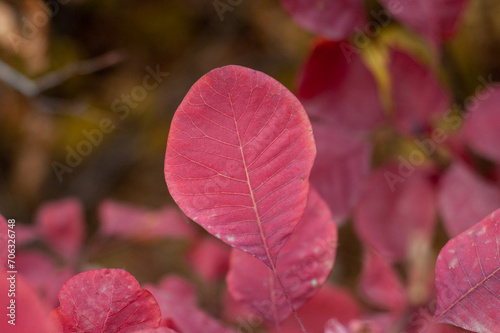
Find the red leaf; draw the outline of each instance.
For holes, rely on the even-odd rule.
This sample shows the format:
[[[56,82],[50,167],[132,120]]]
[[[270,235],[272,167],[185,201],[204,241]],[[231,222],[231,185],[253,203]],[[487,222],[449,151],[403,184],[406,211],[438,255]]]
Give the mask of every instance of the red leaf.
[[[293,304],[296,309],[310,299],[323,284],[328,276],[333,266],[337,242],[337,228],[326,205],[315,190],[311,188],[308,204],[300,221],[291,237],[284,245],[278,256],[277,263],[277,271]],[[292,313],[278,281],[271,270],[261,262],[252,256],[241,251],[234,249],[231,255],[231,267],[227,279],[228,288],[234,299],[242,303],[253,312],[263,317],[277,325]]]
[[[389,164],[379,169],[372,175],[355,211],[354,226],[360,238],[369,246],[386,258],[393,260],[400,260],[405,258],[412,240],[418,234],[430,237],[436,220],[435,194],[433,188],[424,171],[414,168],[412,172],[402,174],[402,165]]]
[[[364,5],[363,1],[359,0],[326,1],[322,0],[282,0],[283,5],[297,23],[309,30],[315,33],[320,34],[329,39],[336,40],[345,39],[354,33],[354,27],[363,25],[365,22]]]
[[[48,317],[48,311],[44,306],[38,297],[36,290],[23,278],[21,274],[9,274],[3,268],[0,272],[0,303],[2,306],[2,317],[0,321],[0,332],[53,333],[55,329]],[[14,293],[13,297],[8,297],[11,289],[11,282],[14,282]],[[14,325],[9,323],[14,318]],[[11,304],[15,304],[13,310]],[[11,276],[15,276],[14,280]],[[13,299],[15,303],[11,303]]]
[[[208,333],[235,333],[230,329],[226,327],[197,307],[193,288],[184,281],[176,277],[168,277],[162,282],[160,287],[145,286],[154,296],[158,301],[163,317],[171,318],[181,333],[197,333],[201,332]]]
[[[447,232],[452,238],[475,224],[500,206],[500,189],[492,184],[482,179],[461,162],[456,161],[447,171],[441,181],[439,192],[439,206]]]
[[[85,237],[85,224],[83,206],[79,200],[75,198],[70,198],[48,203],[43,205],[38,211],[36,217],[36,224],[47,245],[51,247],[67,258],[75,258],[79,253]]]
[[[304,210],[309,186],[308,178],[316,152],[310,123],[300,102],[281,84],[265,74],[240,66],[228,66],[212,70],[193,85],[174,115],[167,144],[165,163],[165,176],[171,195],[186,215],[225,242],[255,256],[271,267],[275,262],[277,254],[294,229]]]
[[[445,112],[450,106],[450,97],[433,73],[427,68],[423,66],[407,54],[397,50],[393,50],[389,67],[392,81],[392,98],[396,124],[398,129],[405,134],[414,134],[431,127],[433,118]]]
[[[74,275],[73,269],[69,268],[60,269],[56,268],[54,263],[51,259],[44,255],[40,251],[28,250],[16,254],[16,263],[19,271],[21,271],[23,275],[38,292],[49,308],[57,307],[59,303],[57,296],[58,292],[64,283]],[[43,271],[43,275],[39,273]]]
[[[313,298],[301,307],[297,312],[307,330],[308,333],[324,333],[325,326],[328,320],[335,317],[341,324],[345,325],[354,319],[359,318],[361,314],[361,310],[355,299],[347,290],[329,285],[324,285]],[[294,317],[290,317],[282,323],[281,330],[276,329],[272,332],[301,333],[302,331]]]
[[[131,239],[155,239],[167,237],[178,237],[191,239],[195,236],[195,231],[177,209],[172,207],[166,207],[158,211],[149,210],[145,208],[139,207],[110,200],[105,200],[99,207],[99,213],[102,229],[102,234],[108,236],[114,236]]]
[[[371,157],[372,149],[370,144],[366,140],[358,138],[350,132],[338,129],[330,125],[317,122],[313,125],[318,154],[312,170],[310,179],[311,183],[318,191],[325,200],[330,208],[335,221],[338,225],[342,225],[357,203],[360,197],[368,179],[371,171]]]
[[[433,44],[439,46],[441,42],[453,36],[457,31],[467,4],[469,0],[421,0],[417,1],[409,0],[399,0],[397,3],[392,0],[381,0],[381,3],[385,5],[397,19],[409,26],[419,33],[423,35]]]
[[[298,96],[312,119],[318,118],[318,122],[326,122],[342,129],[350,131],[354,130],[367,132],[372,130],[384,120],[384,116],[380,100],[376,81],[357,53],[348,56],[344,55],[344,48],[350,45],[345,41],[341,43],[319,40],[316,44],[303,69],[299,81]]]
[[[16,245],[24,246],[34,241],[39,237],[38,232],[38,231],[35,225],[28,225],[19,223],[17,224],[16,222],[16,228],[15,226],[16,234]]]
[[[476,103],[473,103],[467,108],[466,119],[463,130],[463,137],[467,144],[479,153],[498,163],[500,163],[500,133],[498,125],[500,122],[500,113],[499,109],[500,103],[500,87],[486,87],[487,93],[483,92],[477,96]]]
[[[149,291],[140,288],[139,284],[132,275],[122,269],[101,269],[81,273],[75,276],[65,283],[59,292],[60,306],[53,311],[61,324],[64,332],[75,332],[80,331],[91,332],[131,332],[142,329],[159,327],[161,319],[161,313],[158,304]]]
[[[360,289],[364,297],[371,303],[386,309],[397,312],[404,310],[406,303],[406,297],[404,285],[394,269],[387,261],[372,251],[366,251],[363,262],[363,270],[361,276]]]
[[[480,222],[449,241],[440,252],[436,264],[436,274],[437,308],[434,316],[439,322],[452,324],[475,332],[488,333],[498,332],[500,325],[498,314],[500,307],[500,300],[499,296],[500,284],[500,210],[497,210]]]
[[[212,237],[205,237],[204,239],[196,243],[195,246],[188,255],[188,262],[197,274],[209,282],[214,282],[218,279],[224,277],[228,270],[229,263],[230,249],[227,245]]]

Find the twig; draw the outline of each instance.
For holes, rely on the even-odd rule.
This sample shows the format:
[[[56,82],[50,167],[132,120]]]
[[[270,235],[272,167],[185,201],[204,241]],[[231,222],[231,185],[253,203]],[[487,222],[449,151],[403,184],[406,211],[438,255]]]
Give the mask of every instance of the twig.
[[[92,73],[114,65],[124,60],[123,53],[116,51],[112,51],[101,56],[80,62],[67,65],[63,68],[47,74],[37,79],[31,79],[2,61],[0,59],[0,80],[9,85],[25,96],[30,98],[34,97],[51,88],[57,86],[76,75],[84,75]]]

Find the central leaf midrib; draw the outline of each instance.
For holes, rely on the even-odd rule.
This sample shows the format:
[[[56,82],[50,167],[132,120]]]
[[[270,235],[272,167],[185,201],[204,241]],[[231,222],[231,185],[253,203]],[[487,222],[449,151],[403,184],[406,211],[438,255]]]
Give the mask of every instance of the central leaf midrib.
[[[239,131],[239,129],[231,99],[229,97],[229,101],[233,112],[233,119],[235,126],[239,146],[246,177],[250,195],[252,202],[253,207],[256,218],[256,220],[264,247],[266,252],[267,257],[271,266],[272,270],[275,271],[274,265],[272,260],[264,233],[264,231],[261,222],[260,216],[255,198],[253,189],[250,181],[250,177],[246,162],[245,155],[243,148]]]

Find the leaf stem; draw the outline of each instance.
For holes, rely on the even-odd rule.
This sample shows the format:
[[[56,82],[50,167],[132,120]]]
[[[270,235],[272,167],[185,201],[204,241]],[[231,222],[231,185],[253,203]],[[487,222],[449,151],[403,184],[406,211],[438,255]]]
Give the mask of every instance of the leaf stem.
[[[273,271],[273,272],[277,279],[283,291],[287,301],[296,319],[300,326],[303,333],[307,333],[307,332],[295,308],[292,303],[290,298],[284,285],[275,267],[274,263],[270,260]]]

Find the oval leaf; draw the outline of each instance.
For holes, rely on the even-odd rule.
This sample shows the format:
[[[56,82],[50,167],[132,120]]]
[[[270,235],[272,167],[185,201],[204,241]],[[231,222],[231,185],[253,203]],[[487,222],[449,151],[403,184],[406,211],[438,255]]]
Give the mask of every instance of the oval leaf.
[[[311,0],[282,0],[282,4],[298,24],[311,31],[320,34],[329,39],[336,40],[344,39],[353,34],[355,26],[361,26],[365,23],[364,4],[363,0],[345,0],[339,1]]]
[[[355,298],[348,290],[343,288],[325,284],[317,293],[314,297],[301,307],[297,312],[307,330],[308,333],[323,333],[328,321],[332,318],[336,318],[340,324],[346,325],[352,320],[361,317],[361,309]],[[283,332],[290,333],[301,333],[303,332],[293,315],[283,322],[280,329],[276,328],[272,333],[279,333]]]
[[[357,203],[369,178],[371,167],[372,148],[369,142],[361,138],[357,138],[352,132],[348,132],[320,122],[314,122],[313,125],[318,154],[311,173],[310,182],[318,191],[328,204],[332,212],[334,219],[338,225],[342,225],[349,216]]]
[[[392,266],[383,258],[372,251],[366,251],[364,256],[362,273],[359,287],[365,299],[371,303],[382,308],[397,312],[404,310],[406,303],[406,298],[405,289],[403,283]]]
[[[310,122],[300,102],[281,84],[265,74],[240,66],[226,66],[209,72],[194,84],[174,115],[167,144],[165,163],[165,176],[171,195],[186,215],[225,242],[255,256],[271,267],[275,261],[277,254],[300,220],[306,204],[309,185],[308,179],[316,152]]]
[[[381,255],[390,260],[400,260],[405,258],[413,240],[416,240],[415,235],[430,237],[436,220],[436,210],[434,190],[424,171],[415,168],[409,164],[388,164],[373,173],[355,211],[354,226],[360,238]]]
[[[409,0],[400,0],[396,1],[390,0],[381,0],[396,18],[427,38],[433,45],[439,46],[441,42],[453,36],[457,31],[467,4],[469,0],[421,0],[417,1]]]
[[[464,139],[469,146],[482,155],[500,164],[500,134],[498,126],[500,122],[500,113],[499,109],[500,103],[500,87],[489,86],[474,99],[477,103],[473,103],[467,108],[466,119],[463,130],[463,135]]]
[[[365,133],[372,131],[385,119],[379,95],[377,84],[373,75],[369,70],[358,53],[346,54],[344,48],[355,47],[345,42],[337,42],[318,40],[314,46],[313,50],[303,68],[298,87],[298,96],[312,119],[317,119],[320,124],[328,123],[332,126],[338,127],[347,131],[357,131]]]
[[[106,200],[99,205],[99,213],[102,229],[102,234],[108,236],[115,236],[130,239],[155,239],[167,237],[175,237],[191,239],[195,236],[195,230],[187,223],[188,219],[184,217],[177,208],[171,207],[166,207],[158,211],[149,210],[145,208],[117,202],[110,200]]]
[[[284,245],[278,256],[276,268],[295,309],[298,308],[315,294],[319,287],[323,285],[333,266],[337,242],[337,229],[327,205],[311,187],[308,204],[300,221],[291,237]],[[239,250],[233,250],[231,257],[231,267],[227,277],[228,288],[233,298],[242,303],[253,312],[263,317],[277,325],[292,313],[278,281],[271,270],[261,262],[252,256]]]
[[[399,50],[392,50],[389,67],[392,83],[392,98],[396,125],[399,130],[406,134],[419,134],[424,130],[431,128],[433,118],[445,112],[450,106],[450,98],[435,75],[430,70],[419,63],[409,55]]]
[[[142,329],[159,327],[161,319],[161,313],[158,304],[150,292],[141,288],[136,279],[126,271],[119,269],[102,269],[80,273],[66,282],[59,292],[60,306],[54,312],[65,332],[78,332],[82,331],[91,333],[104,332],[131,332]]]
[[[44,204],[37,212],[36,223],[47,245],[48,245],[63,255],[68,258],[75,258],[79,253],[85,237],[85,221],[82,203],[77,198],[69,198]]]
[[[452,324],[475,332],[488,333],[498,332],[500,325],[499,317],[500,301],[499,295],[500,285],[500,210],[497,210],[480,222],[449,241],[443,248],[438,257],[436,265],[436,277],[437,305],[435,317],[439,322]]]
[[[226,327],[217,320],[198,308],[195,291],[193,287],[181,278],[174,276],[168,276],[162,280],[159,287],[151,286],[145,286],[154,296],[157,300],[162,312],[164,319],[171,319],[180,332],[185,333],[197,333],[201,332],[208,333],[234,333],[234,331]]]
[[[456,161],[446,173],[441,181],[439,192],[439,206],[447,232],[452,238],[475,224],[500,206],[500,188],[482,179],[466,166],[462,162]]]

